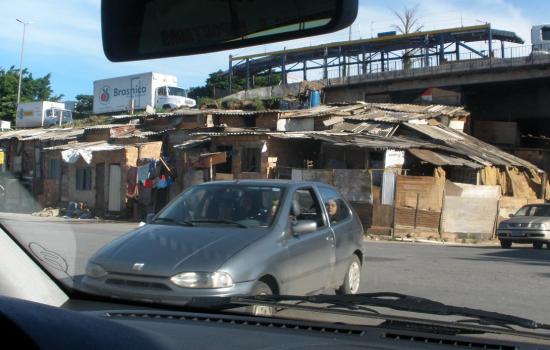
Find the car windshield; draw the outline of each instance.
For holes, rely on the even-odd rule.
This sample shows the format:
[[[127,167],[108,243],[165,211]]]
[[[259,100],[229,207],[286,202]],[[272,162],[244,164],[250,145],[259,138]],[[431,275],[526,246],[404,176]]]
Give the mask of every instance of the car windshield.
[[[523,216],[544,217],[550,217],[550,206],[526,206],[521,208],[515,215],[516,216]]]
[[[153,222],[186,222],[198,224],[225,224],[237,222],[248,227],[267,227],[271,225],[279,208],[279,203],[284,190],[280,187],[265,186],[217,185],[200,186],[187,191],[170,204],[155,218]]]
[[[13,237],[21,247],[67,291],[79,298],[151,306],[181,305],[187,298],[265,295],[344,295],[364,293],[397,292],[460,306],[510,314],[550,324],[550,186],[550,46],[550,1],[465,1],[359,0],[359,15],[351,27],[333,33],[211,53],[129,62],[110,62],[105,55],[101,40],[139,31],[131,25],[119,33],[102,33],[101,0],[0,1],[3,22],[0,33],[0,237]],[[136,1],[147,6],[147,26],[163,28],[146,39],[164,47],[213,37],[232,23],[201,25],[201,16],[219,16],[223,7],[205,10],[205,1]],[[182,22],[176,7],[197,15],[187,31],[168,29],[168,24]],[[255,15],[232,8],[231,22],[244,28]],[[269,309],[274,317],[315,319],[318,315]],[[265,7],[266,18],[283,12],[275,0]],[[288,16],[300,17],[300,7],[316,1],[295,1]],[[10,288],[39,295],[32,280],[26,285]],[[0,262],[0,276],[26,277],[16,269],[3,271]],[[252,1],[228,1],[241,8]],[[331,315],[329,322],[343,322],[339,315]]]

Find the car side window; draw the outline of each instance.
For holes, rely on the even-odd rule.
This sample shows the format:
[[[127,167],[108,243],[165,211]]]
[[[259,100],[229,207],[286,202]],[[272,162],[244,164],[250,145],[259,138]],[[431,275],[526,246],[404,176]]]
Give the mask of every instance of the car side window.
[[[299,220],[311,220],[316,222],[318,228],[325,226],[321,207],[312,188],[307,188],[303,189],[299,189],[294,192],[293,196],[291,209],[289,215],[289,221]]]
[[[343,199],[339,193],[332,189],[327,187],[319,187],[319,191],[324,204],[330,219],[331,223],[336,223],[346,220],[350,215],[350,211],[348,207]]]

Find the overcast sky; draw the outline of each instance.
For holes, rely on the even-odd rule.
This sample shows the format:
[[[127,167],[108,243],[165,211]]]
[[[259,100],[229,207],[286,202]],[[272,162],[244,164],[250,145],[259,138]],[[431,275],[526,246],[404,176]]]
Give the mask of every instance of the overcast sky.
[[[101,40],[100,15],[100,0],[80,0],[76,1],[60,0],[0,0],[0,12],[3,22],[0,28],[0,67],[6,69],[13,65],[18,66],[21,47],[22,25],[16,21],[16,17],[33,23],[27,27],[24,57],[24,66],[37,77],[51,72],[54,94],[64,94],[66,100],[72,100],[76,94],[92,94],[94,80],[122,75],[151,71],[177,75],[180,87],[201,86],[210,72],[228,67],[228,55],[251,53],[313,45],[334,41],[347,40],[349,33],[347,29],[336,33],[304,39],[216,53],[176,58],[125,63],[111,63],[103,55]],[[360,0],[359,16],[352,27],[352,39],[367,38],[376,33],[390,30],[395,18],[392,12],[421,3],[419,13],[425,29],[437,29],[491,22],[494,28],[514,31],[529,44],[531,25],[550,22],[550,0],[478,0],[474,1],[452,0],[448,1],[432,0],[413,1],[401,0]]]

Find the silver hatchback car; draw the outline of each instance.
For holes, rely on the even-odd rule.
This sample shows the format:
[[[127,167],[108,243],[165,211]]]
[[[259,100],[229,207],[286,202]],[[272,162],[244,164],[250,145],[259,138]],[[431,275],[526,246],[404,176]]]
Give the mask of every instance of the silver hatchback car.
[[[363,229],[357,214],[333,187],[320,183],[271,180],[213,182],[194,186],[180,195],[144,226],[119,238],[101,249],[90,259],[82,286],[89,291],[137,300],[153,300],[173,303],[184,302],[191,297],[271,294],[304,295],[331,289],[344,294],[354,294],[359,291],[361,271],[364,262]]]
[[[511,218],[500,223],[497,232],[502,248],[510,248],[513,243],[532,244],[535,249],[541,249],[545,243],[550,250],[550,204],[535,204],[533,205],[527,205],[518,210],[517,214],[511,215]]]

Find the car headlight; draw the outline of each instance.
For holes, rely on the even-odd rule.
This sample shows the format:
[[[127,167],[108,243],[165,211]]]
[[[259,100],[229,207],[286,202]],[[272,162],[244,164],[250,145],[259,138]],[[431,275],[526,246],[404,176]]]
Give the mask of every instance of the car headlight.
[[[498,227],[500,229],[504,229],[508,228],[508,224],[505,222],[501,222]]]
[[[532,223],[530,226],[531,228],[545,230],[547,228],[546,225],[547,224],[541,223]]]
[[[227,273],[217,271],[219,272],[189,272],[181,273],[172,277],[170,280],[171,282],[180,287],[187,288],[225,288],[230,287],[234,285],[232,277]]]
[[[89,263],[86,268],[86,275],[92,278],[100,278],[106,276],[108,273],[103,267],[97,264],[93,263]]]

